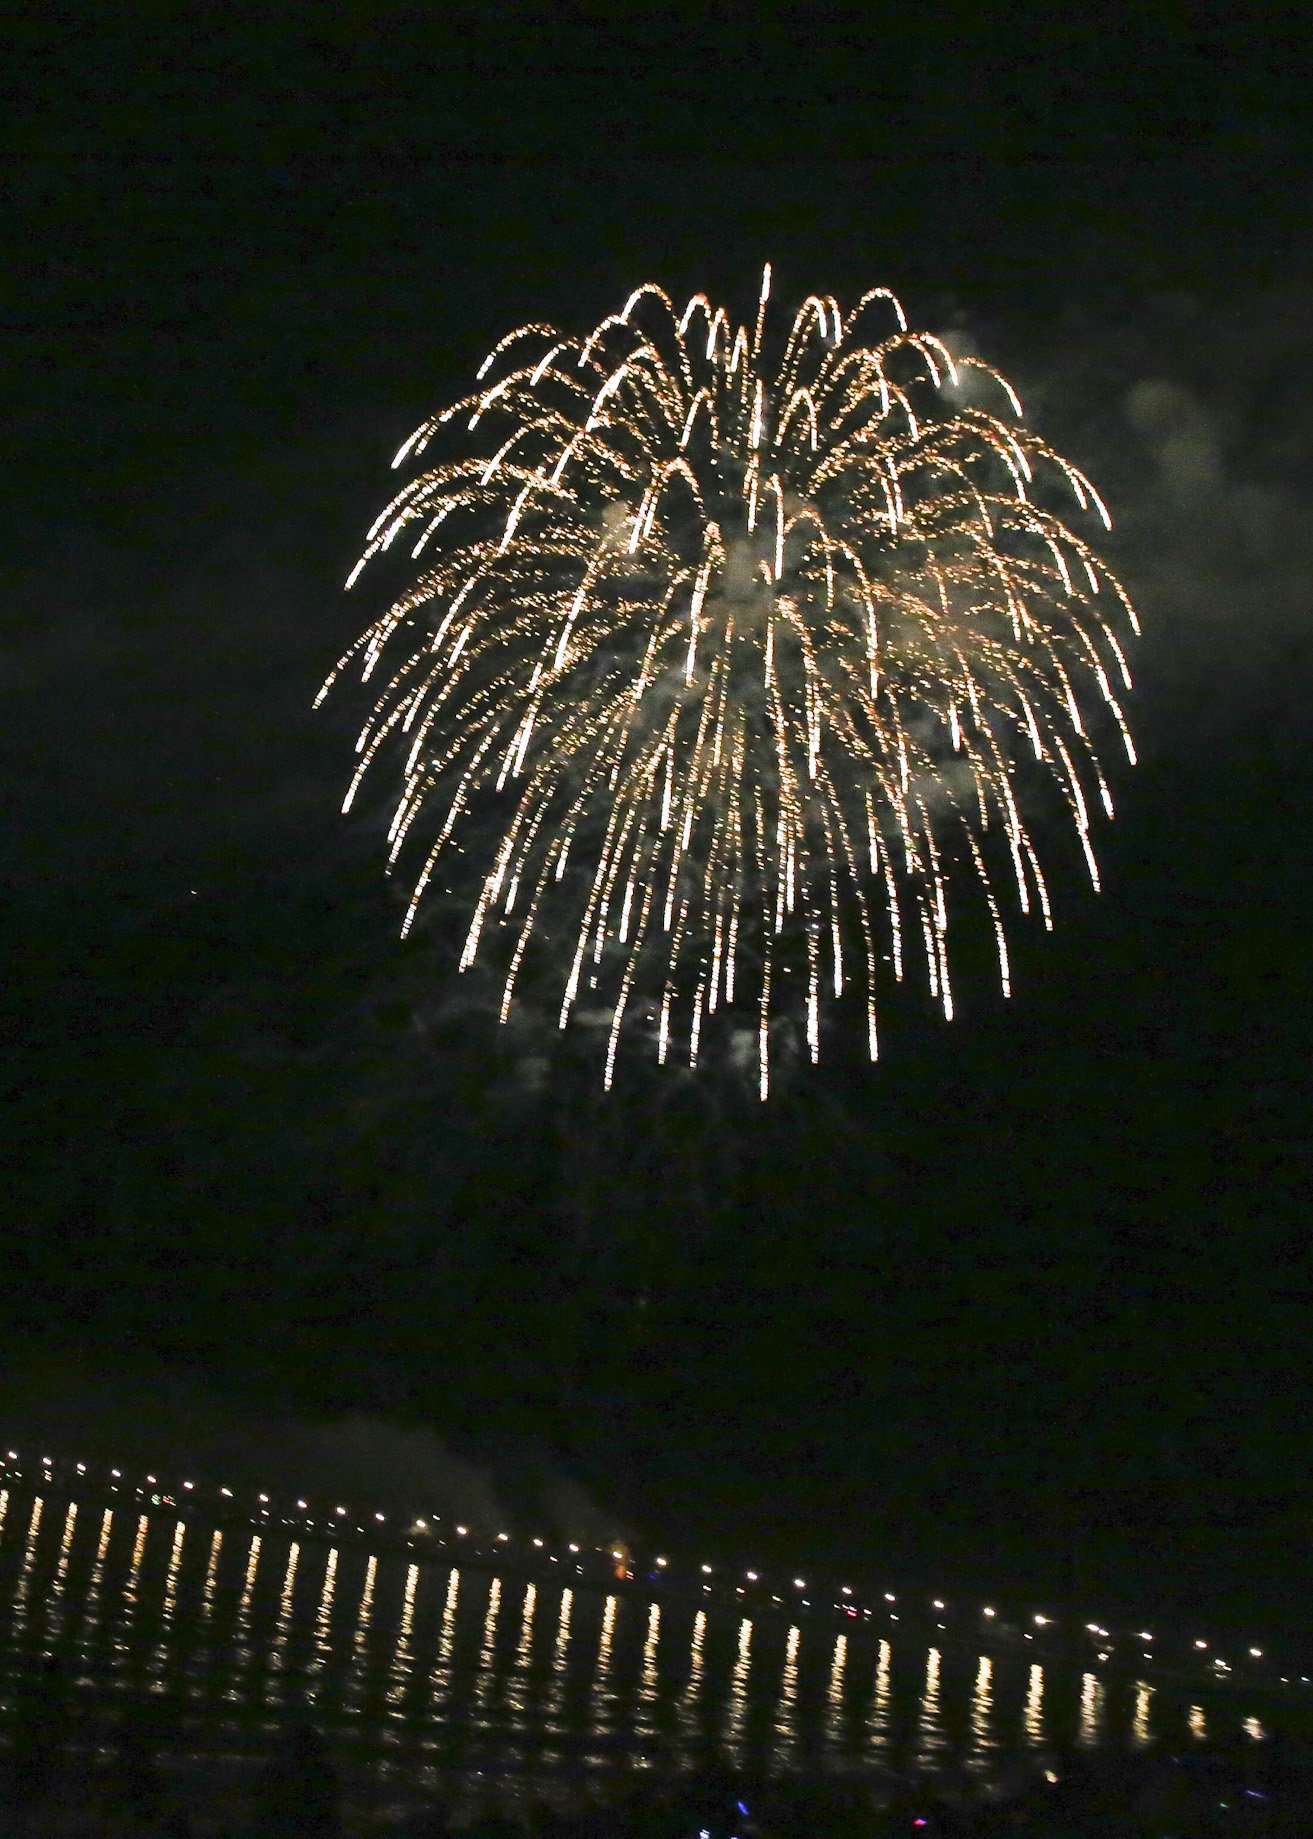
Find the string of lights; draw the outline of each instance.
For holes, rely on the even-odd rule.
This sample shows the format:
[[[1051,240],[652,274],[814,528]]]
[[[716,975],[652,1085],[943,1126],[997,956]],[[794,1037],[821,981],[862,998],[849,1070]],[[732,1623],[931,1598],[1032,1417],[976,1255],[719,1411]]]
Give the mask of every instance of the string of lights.
[[[1215,1638],[1173,1631],[1165,1638],[1143,1626],[1116,1630],[1102,1622],[889,1589],[869,1594],[850,1584],[798,1576],[776,1581],[757,1568],[637,1552],[626,1542],[587,1543],[478,1527],[435,1512],[390,1511],[264,1490],[240,1490],[209,1480],[175,1479],[46,1454],[28,1457],[12,1449],[0,1453],[0,1489],[43,1488],[207,1520],[247,1523],[255,1530],[283,1529],[296,1538],[315,1537],[381,1547],[400,1545],[421,1560],[426,1553],[482,1568],[542,1569],[571,1583],[657,1595],[683,1593],[763,1611],[773,1609],[874,1625],[884,1634],[930,1635],[1013,1648],[1035,1643],[1036,1650],[1074,1643],[1084,1659],[1104,1668],[1125,1660],[1162,1669],[1184,1669],[1213,1680],[1306,1689],[1313,1678],[1288,1661],[1279,1664],[1261,1643],[1239,1639],[1227,1644],[1228,1659]]]

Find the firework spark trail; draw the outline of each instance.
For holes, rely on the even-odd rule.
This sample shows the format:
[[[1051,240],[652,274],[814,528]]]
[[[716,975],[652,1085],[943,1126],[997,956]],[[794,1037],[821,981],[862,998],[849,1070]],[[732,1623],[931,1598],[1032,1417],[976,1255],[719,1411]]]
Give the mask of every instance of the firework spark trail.
[[[810,1058],[819,1058],[822,1004],[862,988],[870,1056],[876,1058],[879,943],[897,980],[920,949],[931,994],[950,1018],[949,891],[963,879],[982,889],[1007,995],[1006,907],[1051,918],[1049,896],[1022,809],[1024,784],[1042,773],[1065,804],[1096,888],[1088,788],[1111,816],[1111,799],[1090,736],[1101,704],[1135,759],[1115,684],[1131,685],[1116,624],[1139,630],[1127,595],[1087,541],[1049,506],[1061,499],[1110,526],[1094,486],[1025,428],[1017,395],[995,370],[910,327],[889,290],[871,289],[846,318],[834,299],[810,297],[796,315],[777,364],[765,361],[768,266],[751,331],[697,295],[680,316],[662,289],[646,283],[584,341],[535,324],[507,334],[481,365],[477,391],[420,425],[393,463],[416,462],[448,425],[487,433],[488,454],[447,459],[412,478],[378,517],[348,584],[405,533],[423,571],[338,663],[319,699],[349,663],[368,681],[398,655],[358,740],[359,764],[343,809],[381,753],[403,754],[402,785],[390,828],[390,867],[417,828],[429,829],[403,931],[468,821],[491,816],[499,835],[479,887],[460,963],[466,970],[491,931],[506,937],[503,1021],[536,940],[566,966],[559,1021],[594,1000],[609,1013],[604,1082],[610,1086],[623,1025],[641,1016],[663,1062],[677,1036],[694,1063],[711,1015],[740,1001],[754,1008],[760,1093],[768,1094],[772,1024],[787,1006],[802,1011]]]

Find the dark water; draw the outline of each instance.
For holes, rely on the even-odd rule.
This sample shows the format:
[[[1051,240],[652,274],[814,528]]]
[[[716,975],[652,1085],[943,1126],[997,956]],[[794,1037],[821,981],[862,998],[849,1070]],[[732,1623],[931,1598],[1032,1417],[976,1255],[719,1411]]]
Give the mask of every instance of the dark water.
[[[125,1721],[146,1719],[159,1742],[201,1767],[238,1767],[294,1715],[309,1714],[326,1735],[340,1769],[360,1787],[422,1789],[469,1776],[538,1790],[636,1769],[683,1771],[717,1760],[758,1774],[794,1768],[990,1775],[1016,1754],[1055,1745],[1145,1744],[1163,1729],[1264,1734],[1261,1720],[1238,1696],[1217,1710],[1129,1673],[1109,1677],[1018,1653],[892,1640],[870,1624],[740,1612],[731,1601],[707,1606],[474,1568],[240,1525],[219,1528],[164,1512],[12,1489],[0,1496],[0,1717],[6,1720],[43,1654],[58,1655],[71,1739],[91,1756],[112,1746]]]

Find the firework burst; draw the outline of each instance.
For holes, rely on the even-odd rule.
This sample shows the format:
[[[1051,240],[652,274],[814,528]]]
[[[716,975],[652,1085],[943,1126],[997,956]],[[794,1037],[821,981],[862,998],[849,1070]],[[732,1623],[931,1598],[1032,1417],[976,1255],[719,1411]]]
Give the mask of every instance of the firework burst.
[[[1016,394],[995,370],[913,329],[888,289],[869,291],[846,318],[833,298],[808,298],[767,362],[767,267],[753,326],[739,325],[699,295],[681,312],[650,283],[582,340],[533,324],[505,336],[480,367],[477,390],[419,427],[393,463],[416,465],[447,429],[463,430],[462,453],[418,472],[379,516],[351,578],[405,535],[418,570],[327,679],[351,664],[384,683],[358,741],[359,763],[344,809],[377,759],[400,754],[402,785],[390,826],[390,865],[418,850],[406,930],[447,854],[482,855],[460,968],[491,947],[501,952],[503,1021],[535,951],[560,968],[560,1026],[581,1011],[605,1014],[604,1082],[610,1085],[623,1029],[649,1033],[663,1063],[677,1044],[694,1064],[716,1011],[747,1005],[761,1095],[768,1091],[773,1020],[794,1017],[818,1058],[823,1004],[856,987],[874,1059],[881,984],[922,963],[932,996],[951,1018],[950,890],[973,883],[992,923],[1002,990],[1010,989],[1004,911],[1051,915],[1047,886],[1024,813],[1039,780],[1065,804],[1096,888],[1090,802],[1113,810],[1091,731],[1114,726],[1134,758],[1116,687],[1131,683],[1118,628],[1138,629],[1126,593],[1061,509],[1110,524],[1091,482],[1025,428]]]

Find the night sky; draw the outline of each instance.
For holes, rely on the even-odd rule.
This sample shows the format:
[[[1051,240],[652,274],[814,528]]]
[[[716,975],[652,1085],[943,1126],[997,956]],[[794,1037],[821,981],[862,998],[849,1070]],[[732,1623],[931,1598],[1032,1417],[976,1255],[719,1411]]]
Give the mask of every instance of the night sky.
[[[1296,1621],[1313,1580],[1308,1071],[1313,535],[1313,185],[1297,149],[1313,130],[1298,15],[1270,12],[1262,31],[1182,8],[1106,34],[1085,14],[879,29],[815,7],[741,27],[663,8],[629,25],[594,7],[534,15],[338,8],[210,29],[203,14],[30,10],[7,79],[6,467],[2,671],[6,1262],[0,1319],[9,1419],[46,1386],[72,1394],[111,1443],[132,1385],[181,1387],[219,1411],[428,1427],[455,1452],[512,1476],[535,1464],[577,1482],[615,1523],[700,1553],[844,1563],[846,1571]],[[716,1074],[635,1077],[603,1103],[591,1041],[493,1029],[478,985],[449,976],[458,920],[397,944],[400,893],[381,873],[382,802],[340,818],[360,699],[309,713],[320,680],[362,620],[341,584],[390,485],[390,455],[423,415],[458,394],[495,338],[528,318],[586,331],[644,278],[751,307],[765,258],[784,301],[893,284],[916,322],[970,341],[1015,381],[1039,430],[1100,483],[1118,524],[1108,549],[1146,624],[1131,712],[1142,764],[1114,773],[1119,817],[1097,837],[1106,890],[1095,898],[1055,826],[1058,930],[1015,930],[1013,1000],[973,975],[951,1027],[911,1000],[892,1015],[878,1069],[842,1052],[761,1108]]]

